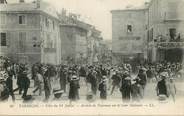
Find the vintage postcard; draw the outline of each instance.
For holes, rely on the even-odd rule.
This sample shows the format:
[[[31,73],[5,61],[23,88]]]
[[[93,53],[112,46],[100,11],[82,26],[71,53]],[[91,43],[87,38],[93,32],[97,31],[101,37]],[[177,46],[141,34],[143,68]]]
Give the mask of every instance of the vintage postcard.
[[[0,116],[21,115],[55,115],[85,115],[109,116],[114,115],[176,115],[184,115],[184,37],[184,0],[0,0]]]

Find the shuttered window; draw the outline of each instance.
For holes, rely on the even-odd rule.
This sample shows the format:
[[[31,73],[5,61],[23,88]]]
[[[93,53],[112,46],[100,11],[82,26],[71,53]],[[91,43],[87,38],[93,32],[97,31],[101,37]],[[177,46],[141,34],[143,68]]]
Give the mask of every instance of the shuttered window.
[[[7,37],[6,33],[1,33],[1,37],[0,35],[1,39],[0,37],[1,41],[1,46],[7,46]]]
[[[26,42],[25,44],[26,40],[26,32],[19,32],[19,47],[21,51],[24,51],[25,50],[25,46]]]
[[[26,17],[24,15],[20,15],[19,18],[19,24],[26,24]]]

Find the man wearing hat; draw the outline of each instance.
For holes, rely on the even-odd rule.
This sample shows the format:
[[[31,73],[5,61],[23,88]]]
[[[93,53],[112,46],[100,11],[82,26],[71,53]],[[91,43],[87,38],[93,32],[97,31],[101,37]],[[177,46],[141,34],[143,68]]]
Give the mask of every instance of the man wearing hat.
[[[115,88],[116,86],[119,90],[120,86],[120,84],[121,78],[118,70],[117,69],[114,75],[113,75],[111,79],[112,79],[112,86],[111,95],[112,95]]]
[[[100,92],[100,98],[105,100],[106,98],[107,100],[107,80],[106,76],[103,76],[101,81],[99,85],[99,88],[98,88]]]
[[[15,98],[13,90],[13,75],[10,74],[12,73],[9,73],[5,76],[7,76],[6,83],[6,85],[9,91],[9,95],[13,96],[12,97],[12,100],[15,101]],[[7,71],[9,72],[10,71],[9,67]]]
[[[131,78],[128,71],[125,71],[123,75],[122,79],[121,83],[122,82],[120,90],[122,94],[122,97],[123,101],[128,102],[130,101],[131,93]]]
[[[6,82],[4,78],[2,77],[4,76],[0,76],[0,101],[3,101],[8,100],[9,96],[9,91],[6,85]]]
[[[139,71],[139,72],[137,76],[139,79],[140,88],[141,98],[145,97],[144,96],[144,90],[147,83],[147,79],[146,70],[145,68],[141,68]]]
[[[70,88],[69,93],[69,97],[70,101],[75,101],[79,99],[79,87],[80,89],[79,81],[79,77],[77,75],[76,71],[73,71],[73,73],[71,77],[69,78]]]
[[[26,98],[27,96],[27,92],[29,88],[30,84],[30,81],[27,75],[27,70],[28,69],[24,68],[22,74],[21,73],[22,79],[22,87],[24,92],[22,96],[22,98]]]
[[[165,80],[167,77],[167,72],[162,72],[160,75],[160,81],[158,81],[156,88],[157,96],[161,97],[160,96],[162,97],[163,96],[165,100],[166,96],[168,97],[168,91],[166,83],[166,80]]]

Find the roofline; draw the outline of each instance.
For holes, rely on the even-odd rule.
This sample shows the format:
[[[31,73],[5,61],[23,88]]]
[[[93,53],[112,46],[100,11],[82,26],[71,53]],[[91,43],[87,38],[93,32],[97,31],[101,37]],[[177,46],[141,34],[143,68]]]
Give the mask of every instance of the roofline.
[[[120,12],[133,11],[144,11],[148,9],[146,8],[138,9],[134,8],[136,9],[125,9],[117,10],[113,10],[109,11],[112,13],[116,12]]]
[[[55,19],[59,21],[60,21],[60,19],[56,17],[51,15],[43,10],[37,9],[33,10],[29,10],[25,11],[27,10],[23,11],[0,11],[0,13],[34,13],[37,14],[35,13],[46,15]]]
[[[59,24],[59,26],[64,27],[71,27],[83,29],[83,30],[88,31],[90,29],[87,29],[75,24]]]

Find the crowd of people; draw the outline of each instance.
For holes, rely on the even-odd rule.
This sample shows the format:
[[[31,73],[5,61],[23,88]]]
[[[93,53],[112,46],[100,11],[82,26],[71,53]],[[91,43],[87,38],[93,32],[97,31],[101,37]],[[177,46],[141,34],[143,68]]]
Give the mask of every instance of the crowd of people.
[[[19,95],[22,95],[22,99],[25,100],[29,99],[31,95],[27,94],[32,79],[34,83],[34,89],[31,94],[40,96],[44,95],[46,101],[50,100],[53,94],[55,98],[59,98],[65,93],[67,94],[70,101],[75,101],[80,99],[80,95],[79,91],[82,87],[86,87],[86,99],[90,100],[98,98],[98,97],[103,100],[107,100],[109,96],[113,95],[116,88],[122,95],[122,99],[124,102],[135,101],[139,101],[144,99],[144,94],[147,83],[155,82],[157,84],[156,91],[157,96],[161,100],[165,99],[171,96],[175,102],[176,89],[175,84],[173,80],[176,78],[182,77],[182,73],[179,73],[182,68],[182,63],[162,63],[146,64],[137,66],[135,71],[132,70],[132,65],[124,63],[119,65],[100,64],[90,65],[57,65],[57,66],[46,64],[36,63],[31,66],[27,64],[20,64],[11,62],[10,59],[1,57],[1,61],[0,70],[0,101],[7,101],[10,95],[15,102],[15,96],[14,94],[17,90]],[[13,81],[16,80],[17,88],[14,88]],[[56,88],[56,82],[60,84]]]

